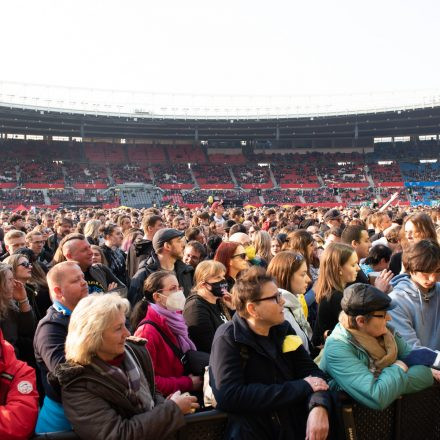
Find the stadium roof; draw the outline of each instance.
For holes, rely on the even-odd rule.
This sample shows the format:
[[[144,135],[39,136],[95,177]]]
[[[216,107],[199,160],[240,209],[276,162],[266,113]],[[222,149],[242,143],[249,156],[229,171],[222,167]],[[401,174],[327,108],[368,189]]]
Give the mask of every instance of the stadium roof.
[[[0,83],[0,132],[54,136],[72,136],[94,138],[110,137],[121,138],[211,140],[241,140],[350,139],[364,139],[376,137],[440,134],[440,95],[426,94],[414,94],[410,100],[409,94],[369,95],[371,102],[352,99],[351,107],[358,103],[358,110],[350,107],[346,98],[343,104],[342,97],[214,97],[204,96],[205,104],[211,102],[213,107],[193,106],[197,100],[202,104],[201,97],[186,95],[174,95],[174,107],[160,107],[165,95],[103,90],[69,89],[35,85],[22,85],[14,83]],[[261,107],[258,99],[267,98],[273,105],[277,99],[286,107]],[[157,113],[143,103],[148,97],[162,113]],[[245,106],[239,106],[238,101],[246,98],[250,99]],[[297,103],[296,109],[287,106],[295,99]],[[387,107],[386,102],[395,102],[395,108]],[[206,112],[204,116],[194,113],[196,109]],[[131,97],[132,105],[122,103]],[[182,105],[188,103],[185,114]],[[110,95],[109,101],[104,100]]]

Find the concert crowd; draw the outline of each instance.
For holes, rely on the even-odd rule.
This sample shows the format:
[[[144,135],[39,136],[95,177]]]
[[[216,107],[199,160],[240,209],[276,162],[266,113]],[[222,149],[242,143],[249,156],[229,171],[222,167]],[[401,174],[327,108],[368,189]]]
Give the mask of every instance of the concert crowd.
[[[228,208],[219,199],[199,210],[174,207],[136,209],[123,207],[111,209],[0,211],[0,440],[27,439],[35,435],[74,431],[80,439],[170,439],[186,422],[185,415],[216,409],[228,415],[224,437],[228,439],[323,439],[340,437],[338,410],[341,392],[370,409],[384,410],[400,396],[421,391],[440,381],[440,209],[394,205],[397,193],[383,206],[352,208]]]

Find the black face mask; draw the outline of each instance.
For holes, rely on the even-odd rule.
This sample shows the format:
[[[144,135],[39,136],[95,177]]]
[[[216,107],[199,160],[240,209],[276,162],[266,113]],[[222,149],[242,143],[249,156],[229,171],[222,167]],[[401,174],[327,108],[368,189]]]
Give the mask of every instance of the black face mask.
[[[228,284],[225,279],[214,283],[206,283],[211,286],[211,292],[214,296],[218,297],[222,297],[224,294],[228,289]]]

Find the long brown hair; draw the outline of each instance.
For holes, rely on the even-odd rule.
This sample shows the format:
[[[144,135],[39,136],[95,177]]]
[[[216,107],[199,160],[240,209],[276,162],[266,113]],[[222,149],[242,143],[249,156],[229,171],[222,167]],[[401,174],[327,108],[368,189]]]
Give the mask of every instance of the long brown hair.
[[[401,233],[402,240],[401,242],[404,249],[409,246],[408,242],[406,239],[405,229],[405,225],[410,221],[413,223],[419,235],[418,239],[425,239],[433,241],[438,244],[437,235],[434,224],[430,216],[424,212],[420,212],[409,216],[405,218],[402,226]]]
[[[310,274],[310,269],[312,262],[308,255],[308,246],[314,242],[313,235],[307,231],[303,229],[297,230],[288,234],[287,241],[283,247],[283,250],[288,250],[300,253],[306,261],[307,267],[307,271],[310,278],[312,278]]]
[[[278,287],[291,292],[291,277],[298,271],[300,267],[306,260],[300,253],[291,251],[282,251],[273,257],[267,269],[267,274],[274,278]]]
[[[320,272],[315,287],[315,294],[316,302],[319,303],[324,298],[330,298],[331,294],[333,290],[343,291],[344,287],[341,277],[341,268],[349,259],[355,251],[353,247],[349,245],[341,243],[331,243],[324,251],[321,257]]]

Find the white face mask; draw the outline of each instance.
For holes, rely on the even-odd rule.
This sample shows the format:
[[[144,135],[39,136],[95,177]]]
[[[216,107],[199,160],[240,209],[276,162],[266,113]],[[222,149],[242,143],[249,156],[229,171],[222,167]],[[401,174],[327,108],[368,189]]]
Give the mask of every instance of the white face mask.
[[[182,311],[184,307],[186,300],[186,299],[182,290],[181,290],[174,292],[167,297],[166,303],[166,307],[168,310],[173,312],[178,311]]]

